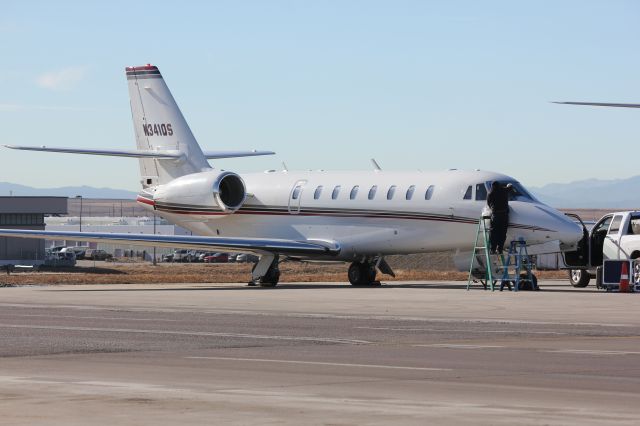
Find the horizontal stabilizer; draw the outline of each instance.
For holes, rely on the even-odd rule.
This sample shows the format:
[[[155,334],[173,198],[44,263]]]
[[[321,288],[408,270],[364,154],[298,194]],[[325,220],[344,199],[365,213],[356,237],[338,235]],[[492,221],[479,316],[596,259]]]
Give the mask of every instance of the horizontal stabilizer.
[[[575,105],[598,106],[610,107],[633,108],[640,108],[640,104],[613,103],[606,103],[586,102],[551,102],[558,104]]]
[[[152,246],[172,248],[182,248],[216,250],[238,252],[274,253],[303,256],[308,255],[334,255],[339,253],[340,247],[336,244],[279,239],[193,236],[141,234],[56,231],[24,230],[20,229],[0,229],[0,237],[9,237],[60,240],[67,240],[93,242],[107,242],[138,246]]]
[[[207,159],[219,159],[228,158],[249,157],[254,156],[275,155],[275,152],[271,151],[262,151],[253,150],[249,151],[204,151],[204,154]]]
[[[87,149],[63,147],[29,146],[7,145],[2,145],[7,148],[19,150],[65,153],[107,156],[142,158],[167,159],[176,159],[180,158],[184,155],[181,151],[175,150],[115,150],[93,149]],[[251,150],[252,151],[210,151],[204,152],[205,157],[209,159],[215,159],[245,157],[269,155],[274,155],[276,152]]]
[[[32,146],[2,145],[7,148],[20,150],[64,153],[109,156],[143,158],[175,159],[180,158],[182,154],[176,150],[168,151],[170,150],[114,150],[92,149],[87,149],[60,147]]]

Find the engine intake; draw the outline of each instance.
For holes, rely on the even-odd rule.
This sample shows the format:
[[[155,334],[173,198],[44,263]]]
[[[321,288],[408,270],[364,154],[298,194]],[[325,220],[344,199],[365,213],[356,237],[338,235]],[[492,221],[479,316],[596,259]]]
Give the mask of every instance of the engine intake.
[[[241,207],[245,200],[246,196],[246,190],[243,180],[237,174],[229,172],[225,172],[226,174],[221,175],[215,183],[213,189],[216,200],[223,209],[230,209],[234,211]]]
[[[238,210],[243,204],[246,198],[246,188],[244,182],[240,176],[232,172],[222,172],[212,170],[183,176],[175,179],[167,184],[158,187],[154,195],[155,204],[157,209],[169,212],[190,212],[191,214],[206,213],[212,211],[232,213]]]

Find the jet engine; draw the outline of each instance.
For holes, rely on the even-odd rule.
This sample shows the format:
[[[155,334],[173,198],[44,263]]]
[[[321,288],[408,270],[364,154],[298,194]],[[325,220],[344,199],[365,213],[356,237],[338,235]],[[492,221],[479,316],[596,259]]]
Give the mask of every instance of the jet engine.
[[[240,176],[232,172],[212,170],[188,175],[177,178],[167,184],[159,186],[154,194],[155,205],[158,210],[194,213],[216,211],[224,213],[233,213],[242,206],[246,198],[246,190],[244,182]]]

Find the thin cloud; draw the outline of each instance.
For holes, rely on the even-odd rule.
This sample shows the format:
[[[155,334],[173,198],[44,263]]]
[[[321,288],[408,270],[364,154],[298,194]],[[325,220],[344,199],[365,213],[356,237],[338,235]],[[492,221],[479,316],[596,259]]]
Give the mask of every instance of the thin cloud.
[[[16,104],[0,103],[0,112],[11,112],[32,111],[36,110],[49,111],[88,111],[95,110],[92,108],[78,107],[66,106],[44,105],[32,105]]]
[[[87,66],[77,66],[75,67],[69,67],[58,70],[46,72],[37,77],[36,82],[39,86],[51,90],[65,90],[71,88],[84,79],[87,70]]]

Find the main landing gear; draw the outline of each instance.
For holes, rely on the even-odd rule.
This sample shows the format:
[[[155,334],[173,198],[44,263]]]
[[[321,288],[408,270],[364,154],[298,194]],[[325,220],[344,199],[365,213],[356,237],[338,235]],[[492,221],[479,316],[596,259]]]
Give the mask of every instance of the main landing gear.
[[[376,268],[373,263],[365,262],[353,262],[350,266],[348,270],[348,276],[350,283],[354,286],[365,286],[378,284],[380,283],[375,281],[376,275]]]
[[[252,270],[252,279],[248,284],[249,286],[274,287],[278,284],[280,276],[280,271],[278,265],[280,256],[272,254],[268,254],[261,256],[260,260],[255,264]]]

